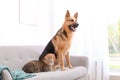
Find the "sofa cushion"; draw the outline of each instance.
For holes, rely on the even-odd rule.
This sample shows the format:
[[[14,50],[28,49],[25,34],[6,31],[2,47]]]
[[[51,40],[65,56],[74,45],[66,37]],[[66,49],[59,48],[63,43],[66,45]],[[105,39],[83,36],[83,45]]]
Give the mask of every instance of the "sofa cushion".
[[[85,77],[87,73],[87,69],[84,67],[80,66],[79,67],[75,67],[72,69],[68,69],[67,67],[65,71],[56,70],[58,71],[47,72],[35,73],[36,76],[32,77],[34,78],[24,79],[27,80],[49,80],[47,79],[52,80],[77,80],[83,77],[85,78]]]
[[[24,65],[26,63],[32,60],[36,60],[39,59],[40,53],[41,53],[43,48],[40,46],[41,47],[35,46],[30,47],[32,46],[0,46],[0,64],[7,66],[10,70],[12,70],[21,69]]]

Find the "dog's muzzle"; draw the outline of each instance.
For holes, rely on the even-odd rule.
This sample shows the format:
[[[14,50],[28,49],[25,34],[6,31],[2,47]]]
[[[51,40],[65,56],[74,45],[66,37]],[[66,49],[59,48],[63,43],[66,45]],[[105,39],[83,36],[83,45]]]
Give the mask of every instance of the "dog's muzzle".
[[[76,31],[76,28],[80,25],[77,23],[73,23],[75,24],[69,25],[69,29],[72,31]]]

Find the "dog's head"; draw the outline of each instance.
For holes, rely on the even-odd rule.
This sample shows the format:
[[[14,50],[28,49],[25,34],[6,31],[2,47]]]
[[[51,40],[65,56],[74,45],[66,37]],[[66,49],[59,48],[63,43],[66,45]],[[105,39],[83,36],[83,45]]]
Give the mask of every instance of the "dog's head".
[[[77,23],[78,13],[76,12],[72,18],[70,15],[70,13],[68,9],[65,16],[65,23],[64,21],[63,27],[64,29],[70,32],[75,32],[77,27],[78,27],[79,24]]]

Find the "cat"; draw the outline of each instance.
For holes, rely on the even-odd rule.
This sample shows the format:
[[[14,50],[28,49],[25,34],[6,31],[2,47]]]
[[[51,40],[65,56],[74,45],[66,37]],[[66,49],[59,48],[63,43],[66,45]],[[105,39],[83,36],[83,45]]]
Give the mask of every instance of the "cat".
[[[55,55],[51,53],[49,54],[47,54],[43,59],[39,61],[40,60],[34,60],[27,63],[23,66],[22,70],[27,73],[35,73],[42,72],[55,71],[54,65],[55,63]]]

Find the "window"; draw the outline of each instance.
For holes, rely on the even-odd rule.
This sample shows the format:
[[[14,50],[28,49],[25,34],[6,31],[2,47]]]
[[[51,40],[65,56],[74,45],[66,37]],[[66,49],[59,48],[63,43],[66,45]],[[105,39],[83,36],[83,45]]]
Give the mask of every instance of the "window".
[[[110,63],[110,70],[118,70],[116,71],[120,70],[120,20],[118,21],[116,22],[118,23],[110,24],[108,26],[108,35],[109,45],[109,49]]]

